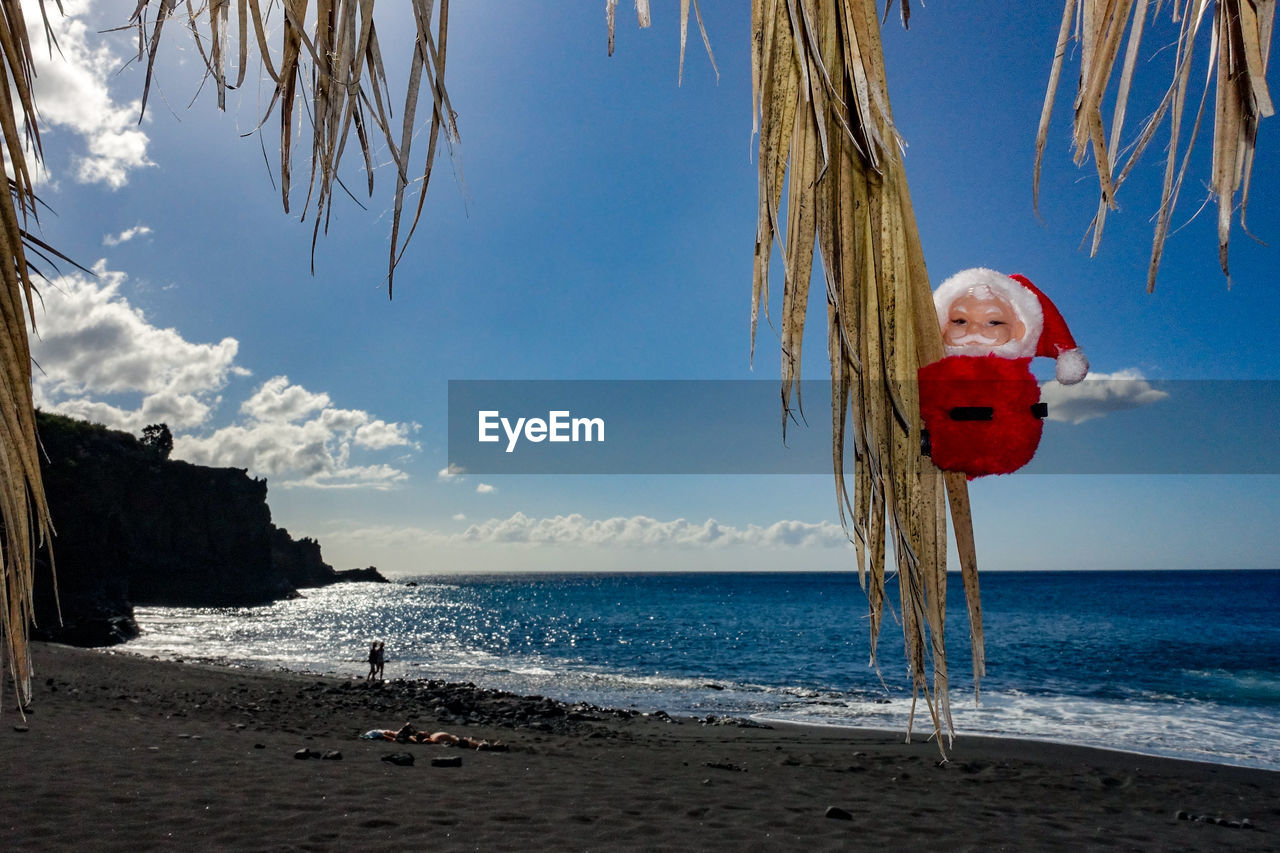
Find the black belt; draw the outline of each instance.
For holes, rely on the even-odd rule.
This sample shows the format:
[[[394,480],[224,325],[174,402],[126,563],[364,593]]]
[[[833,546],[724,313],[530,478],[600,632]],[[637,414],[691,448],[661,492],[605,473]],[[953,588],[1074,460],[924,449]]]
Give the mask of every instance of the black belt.
[[[953,421],[989,421],[994,419],[994,408],[986,406],[960,406],[951,408],[948,414]],[[1038,402],[1029,407],[1033,417],[1040,419],[1046,418],[1048,413],[1048,404],[1043,402]]]
[[[982,406],[960,406],[951,408],[949,415],[954,421],[989,421],[994,419],[994,408]],[[1029,406],[1032,416],[1038,419],[1045,419],[1048,414],[1048,404],[1042,401]],[[921,429],[921,451],[924,456],[931,456],[931,438],[927,429]]]

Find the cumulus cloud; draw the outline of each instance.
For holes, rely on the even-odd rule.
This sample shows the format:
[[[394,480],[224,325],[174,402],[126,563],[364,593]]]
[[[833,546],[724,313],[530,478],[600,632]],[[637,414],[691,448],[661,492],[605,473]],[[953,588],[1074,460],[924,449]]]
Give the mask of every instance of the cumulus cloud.
[[[491,494],[497,491],[496,487],[492,485],[483,483],[479,483],[476,488],[476,492],[480,494]]]
[[[247,420],[201,436],[189,435],[175,438],[174,453],[199,464],[248,468],[269,477],[284,477],[284,487],[343,488],[365,487],[386,488],[408,479],[404,472],[386,464],[361,466],[350,463],[353,448],[383,450],[393,447],[418,447],[409,436],[419,428],[415,423],[388,423],[360,410],[333,407],[329,394],[312,392],[282,375],[268,379],[241,405],[240,412]]]
[[[105,235],[102,241],[104,246],[117,246],[140,236],[152,233],[152,229],[148,226],[140,224],[131,228],[125,230],[115,235]]]
[[[446,545],[501,545],[692,549],[750,548],[765,549],[846,547],[850,542],[840,525],[826,522],[779,521],[766,526],[750,525],[743,527],[722,524],[711,518],[701,523],[680,519],[662,521],[641,515],[592,520],[578,513],[544,518],[534,518],[518,512],[506,519],[491,519],[470,525],[462,532],[450,533],[415,527],[377,526],[336,531],[325,539],[342,538],[354,544],[376,543],[406,547],[424,547]]]
[[[120,292],[128,276],[107,269],[101,261],[93,268],[97,279],[79,273],[57,278],[45,292],[44,311],[36,316],[38,335],[31,348],[37,365],[34,378],[36,404],[76,417],[83,417],[137,433],[145,424],[165,421],[174,431],[203,425],[220,400],[218,393],[232,375],[248,375],[248,371],[234,364],[239,344],[233,337],[214,344],[188,343],[175,329],[154,327]],[[129,410],[100,399],[102,395],[141,394],[141,404]]]
[[[123,105],[113,101],[106,82],[122,63],[105,44],[97,43],[95,35],[81,18],[88,10],[89,0],[62,0],[63,16],[53,4],[48,4],[49,22],[58,46],[51,52],[46,46],[43,20],[36,0],[23,0],[23,11],[28,27],[36,73],[33,86],[43,125],[51,130],[66,129],[82,137],[85,145],[84,152],[74,156],[75,179],[82,183],[101,183],[113,188],[124,187],[132,170],[153,165],[147,154],[148,137],[137,125],[141,107],[138,99]]]
[[[1045,383],[1041,390],[1041,398],[1048,406],[1050,420],[1078,424],[1116,412],[1132,409],[1158,402],[1170,396],[1167,392],[1153,388],[1137,370],[1129,369],[1110,373],[1091,372],[1086,380],[1074,385],[1064,386],[1055,381]]]
[[[464,513],[457,513],[452,516],[452,520],[457,521],[465,521],[467,517]]]
[[[313,412],[327,409],[330,404],[330,397],[325,393],[313,394],[300,386],[290,384],[287,376],[277,376],[268,380],[249,398],[240,407],[241,412],[257,422],[268,423],[278,422],[287,423],[303,418]]]
[[[238,408],[239,419],[217,429],[209,428],[230,378],[251,375],[235,362],[240,343],[230,336],[215,344],[189,343],[176,329],[155,327],[121,292],[127,276],[95,265],[96,278],[81,274],[60,277],[44,290],[44,311],[37,314],[38,337],[33,341],[35,399],[38,407],[138,434],[148,424],[165,422],[175,434],[173,456],[199,464],[245,468],[280,485],[319,488],[389,487],[408,479],[405,472],[385,463],[369,464],[352,456],[398,448],[419,449],[412,437],[418,424],[389,422],[364,411],[336,407],[327,393],[311,391],[281,375],[262,382]]]
[[[358,447],[371,450],[382,450],[393,447],[417,445],[409,439],[409,434],[418,428],[417,424],[391,423],[378,419],[365,421],[356,426],[353,437],[354,444]]]

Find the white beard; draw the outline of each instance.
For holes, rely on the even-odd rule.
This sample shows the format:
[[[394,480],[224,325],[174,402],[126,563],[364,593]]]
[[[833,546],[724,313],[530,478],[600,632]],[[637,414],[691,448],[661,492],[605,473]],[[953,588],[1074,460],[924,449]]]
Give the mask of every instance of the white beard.
[[[1013,359],[1033,356],[1035,351],[1035,344],[1029,344],[1024,340],[1012,339],[1000,345],[991,345],[986,343],[978,336],[966,335],[959,344],[945,344],[945,351],[948,356],[978,356],[995,355],[1000,357]]]

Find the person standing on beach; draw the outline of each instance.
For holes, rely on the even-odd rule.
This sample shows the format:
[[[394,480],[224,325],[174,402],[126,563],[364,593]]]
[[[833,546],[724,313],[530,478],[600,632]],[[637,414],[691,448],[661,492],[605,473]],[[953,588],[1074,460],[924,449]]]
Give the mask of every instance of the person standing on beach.
[[[373,641],[368,654],[369,672],[366,677],[366,681],[372,680],[379,670],[379,645],[378,641]]]
[[[374,653],[376,673],[377,677],[380,681],[384,680],[385,652],[385,641],[380,641],[376,643],[376,649]]]

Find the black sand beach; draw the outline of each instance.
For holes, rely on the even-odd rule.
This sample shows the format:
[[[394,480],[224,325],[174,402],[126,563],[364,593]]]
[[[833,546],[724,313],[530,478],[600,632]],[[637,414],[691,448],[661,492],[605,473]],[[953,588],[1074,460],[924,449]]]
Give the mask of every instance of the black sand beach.
[[[459,685],[402,683],[370,688],[358,681],[165,662],[53,645],[36,645],[34,702],[24,722],[8,689],[0,725],[0,756],[7,778],[0,792],[0,848],[12,851],[190,849],[283,850],[893,850],[928,845],[960,850],[1280,850],[1280,773],[1019,740],[959,737],[942,765],[935,745],[922,739],[907,745],[901,732],[780,726],[761,728],[637,715],[521,698]],[[409,720],[419,728],[502,741],[506,752],[361,740],[366,729],[398,728]],[[382,760],[392,752],[414,755],[409,767]],[[295,758],[299,750],[342,754],[340,758]],[[441,759],[461,759],[461,766],[433,766]]]

